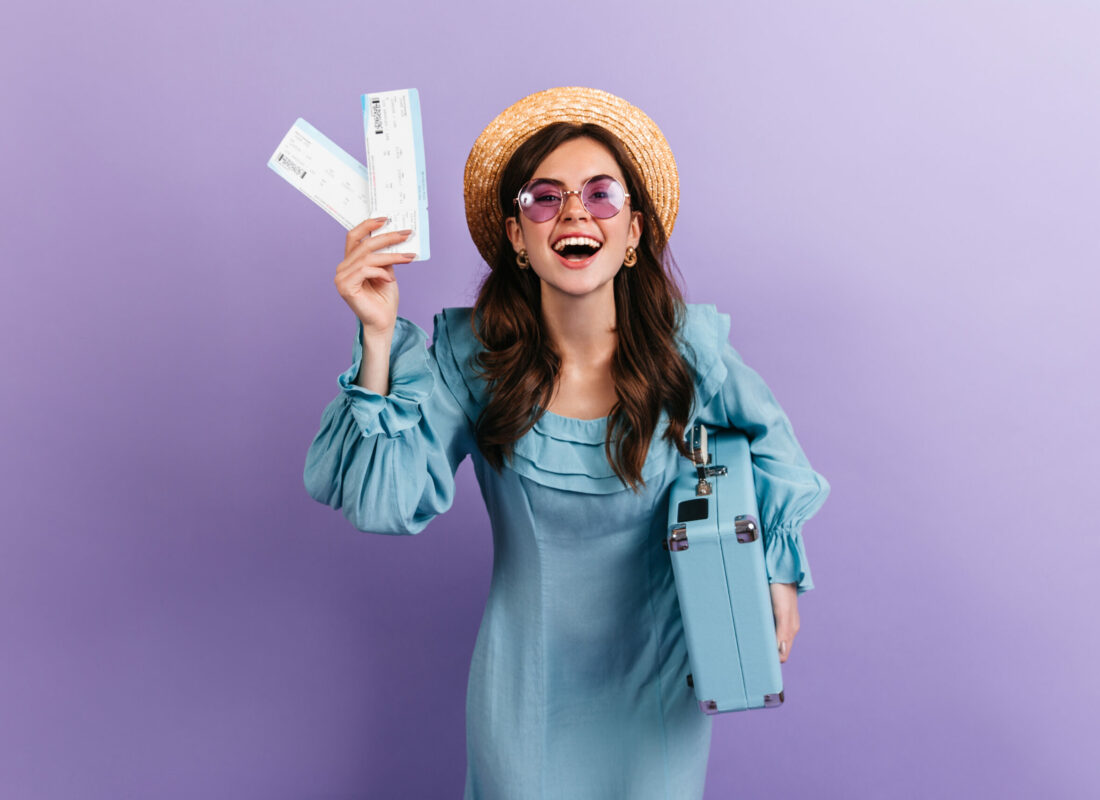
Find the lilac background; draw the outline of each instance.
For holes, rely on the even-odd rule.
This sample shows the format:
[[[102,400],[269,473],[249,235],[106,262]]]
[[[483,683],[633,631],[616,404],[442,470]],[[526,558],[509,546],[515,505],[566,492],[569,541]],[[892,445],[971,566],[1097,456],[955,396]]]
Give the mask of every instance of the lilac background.
[[[801,600],[802,627],[785,672],[789,701],[783,709],[716,720],[707,798],[1086,797],[1097,783],[1096,598],[1097,344],[1100,184],[1100,7],[1086,2],[490,3],[213,3],[20,4],[7,12],[2,44],[3,170],[0,439],[0,795],[6,798],[283,798],[460,797],[464,771],[463,708],[467,671],[492,559],[486,517],[467,461],[454,509],[417,538],[361,535],[303,491],[303,455],[353,346],[354,320],[332,285],[343,229],[265,168],[266,158],[299,114],[361,157],[360,92],[418,86],[423,102],[434,258],[402,270],[402,314],[427,327],[440,306],[468,304],[481,272],[461,214],[461,168],[474,137],[499,110],[529,92],[555,85],[595,85],[627,97],[657,119],[679,159],[683,205],[672,243],[691,297],[733,313],[733,343],[768,380],[834,495],[806,530],[817,590]]]

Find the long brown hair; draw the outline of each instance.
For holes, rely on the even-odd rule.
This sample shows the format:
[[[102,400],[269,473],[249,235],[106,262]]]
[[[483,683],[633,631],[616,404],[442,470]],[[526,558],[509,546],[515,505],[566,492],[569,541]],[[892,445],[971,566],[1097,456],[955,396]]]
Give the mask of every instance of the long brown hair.
[[[497,196],[505,218],[517,213],[512,200],[540,162],[562,143],[585,136],[609,148],[624,174],[633,210],[643,213],[642,235],[634,268],[621,268],[613,279],[616,314],[617,346],[610,366],[618,400],[609,413],[605,451],[611,467],[625,485],[637,492],[643,484],[642,468],[663,409],[670,420],[664,436],[688,456],[684,435],[694,394],[692,370],[677,347],[676,337],[685,314],[682,293],[672,274],[674,266],[666,250],[667,238],[637,167],[617,137],[595,124],[554,123],[541,129],[518,148],[503,170]],[[513,445],[539,420],[550,400],[561,364],[542,319],[540,280],[533,270],[518,270],[512,246],[502,225],[497,260],[480,287],[472,319],[482,350],[476,362],[488,385],[490,398],[477,423],[478,446],[488,463],[499,471],[513,452]]]

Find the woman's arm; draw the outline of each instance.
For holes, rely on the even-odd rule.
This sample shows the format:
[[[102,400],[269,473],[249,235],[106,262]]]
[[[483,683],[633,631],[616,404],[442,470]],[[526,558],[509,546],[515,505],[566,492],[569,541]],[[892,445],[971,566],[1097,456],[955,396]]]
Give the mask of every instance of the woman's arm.
[[[434,517],[450,508],[454,494],[454,472],[474,445],[472,425],[440,375],[432,351],[426,349],[427,334],[411,322],[398,317],[387,372],[390,393],[384,396],[356,384],[362,362],[362,333],[357,331],[352,366],[338,377],[341,391],[324,411],[319,430],[308,450],[303,480],[312,498],[340,510],[358,530],[391,534],[410,534],[420,532]]]
[[[370,236],[385,220],[372,219],[349,232],[345,245],[345,258],[337,268],[336,286],[359,320],[351,367],[339,376],[340,394],[324,409],[319,430],[308,450],[303,479],[311,497],[341,511],[359,530],[393,534],[408,534],[420,532],[432,518],[448,509],[453,501],[455,471],[472,446],[470,423],[440,376],[432,353],[425,348],[427,336],[418,326],[396,316],[398,295],[392,264],[408,260],[409,255],[376,252],[407,237],[407,232]]]
[[[760,521],[764,536],[765,559],[776,626],[777,645],[781,662],[786,662],[799,627],[797,595],[814,588],[802,538],[802,525],[821,507],[829,493],[829,483],[812,468],[796,438],[789,419],[762,378],[746,364],[728,342],[729,317],[714,313],[719,364],[714,367],[717,390],[701,409],[695,421],[717,427],[732,427],[744,432],[749,441]]]

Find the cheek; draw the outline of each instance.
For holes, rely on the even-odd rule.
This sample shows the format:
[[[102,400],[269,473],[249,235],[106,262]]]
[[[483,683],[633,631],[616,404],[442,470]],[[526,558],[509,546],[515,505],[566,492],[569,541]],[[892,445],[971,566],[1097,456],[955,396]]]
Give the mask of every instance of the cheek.
[[[624,246],[631,234],[631,226],[628,217],[617,224],[610,225],[605,227],[605,240],[609,245]],[[616,220],[609,220],[610,223]]]
[[[522,225],[523,225],[523,233],[529,243],[534,244],[538,242],[548,242],[550,234],[554,227],[553,222],[536,223],[524,218]]]

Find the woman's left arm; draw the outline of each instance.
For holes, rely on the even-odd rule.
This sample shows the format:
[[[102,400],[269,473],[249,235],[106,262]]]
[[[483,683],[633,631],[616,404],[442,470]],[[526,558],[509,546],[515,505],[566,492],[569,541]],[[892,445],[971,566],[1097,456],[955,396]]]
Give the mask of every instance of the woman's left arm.
[[[802,538],[802,525],[818,511],[831,490],[825,478],[813,470],[795,436],[789,419],[762,378],[742,360],[723,335],[719,347],[726,374],[720,388],[696,417],[696,421],[709,426],[737,428],[748,437],[761,526],[764,534],[765,556],[781,661],[786,661],[793,639],[799,628],[797,595],[814,588]]]

